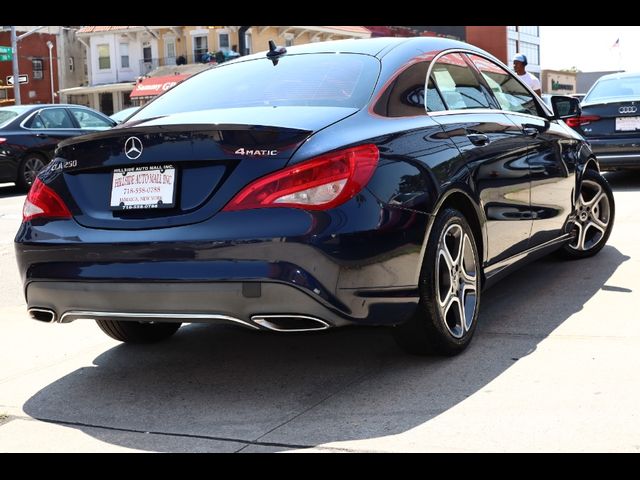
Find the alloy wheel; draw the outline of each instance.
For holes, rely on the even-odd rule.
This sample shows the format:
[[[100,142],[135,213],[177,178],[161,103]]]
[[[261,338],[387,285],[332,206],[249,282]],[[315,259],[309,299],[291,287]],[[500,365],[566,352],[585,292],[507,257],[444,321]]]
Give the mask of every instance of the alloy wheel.
[[[439,241],[436,262],[438,307],[447,329],[453,337],[460,339],[469,331],[472,325],[477,304],[478,276],[477,260],[472,245],[472,240],[464,231],[461,225],[454,223],[444,230]]]
[[[590,250],[600,243],[605,236],[609,225],[611,213],[611,208],[608,196],[601,185],[594,181],[585,179],[582,183],[580,195],[576,203],[576,216],[574,223],[577,233],[575,240],[570,243],[569,247],[575,250],[582,251],[586,251]]]
[[[33,156],[26,159],[24,166],[24,180],[25,184],[29,186],[33,184],[38,174],[45,166],[44,162],[38,157]]]

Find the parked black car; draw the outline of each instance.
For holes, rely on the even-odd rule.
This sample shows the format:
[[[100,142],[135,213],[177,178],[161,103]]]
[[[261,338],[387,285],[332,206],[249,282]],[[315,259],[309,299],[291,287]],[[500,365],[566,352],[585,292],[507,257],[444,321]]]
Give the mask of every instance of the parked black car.
[[[603,170],[615,170],[633,168],[640,168],[640,73],[614,73],[599,78],[586,95],[581,104],[582,112],[580,116],[567,120],[567,124],[583,135],[587,139]]]
[[[39,171],[52,159],[55,148],[59,141],[80,135],[108,129],[117,124],[101,113],[80,105],[42,104],[0,107],[0,182],[14,182],[20,187],[26,190],[30,187]]]
[[[27,198],[15,245],[29,312],[36,320],[63,322],[92,318],[107,335],[125,342],[152,342],[174,335],[182,322],[228,322],[259,330],[292,331],[320,330],[352,324],[391,326],[399,345],[414,353],[457,354],[468,345],[476,328],[482,289],[522,263],[557,250],[570,259],[595,255],[607,242],[614,220],[614,198],[587,143],[493,56],[473,46],[446,38],[382,38],[316,43],[255,54],[196,74],[140,109],[125,123],[112,130],[62,142],[51,165],[40,173]],[[568,118],[578,114],[578,99],[555,97],[556,109]]]

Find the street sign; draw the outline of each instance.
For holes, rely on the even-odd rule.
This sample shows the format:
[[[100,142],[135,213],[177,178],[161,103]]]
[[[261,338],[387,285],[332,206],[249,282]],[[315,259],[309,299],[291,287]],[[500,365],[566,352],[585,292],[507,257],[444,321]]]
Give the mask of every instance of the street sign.
[[[13,58],[12,50],[11,47],[4,46],[0,46],[0,61],[11,61]]]
[[[19,84],[27,84],[28,82],[28,75],[26,74],[21,74],[18,76],[19,80]],[[14,85],[14,78],[12,74],[11,76],[7,76],[6,79],[8,85]]]

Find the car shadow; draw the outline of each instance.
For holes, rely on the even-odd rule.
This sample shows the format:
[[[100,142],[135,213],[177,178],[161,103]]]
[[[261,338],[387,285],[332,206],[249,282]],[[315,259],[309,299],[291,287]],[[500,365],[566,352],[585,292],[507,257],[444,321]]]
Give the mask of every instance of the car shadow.
[[[602,289],[626,292],[629,286],[606,284],[614,272],[629,257],[608,245],[595,258],[566,262],[550,256],[522,268],[483,294],[480,321],[475,339],[464,353],[454,358],[425,358],[406,355],[397,347],[385,328],[354,328],[307,334],[265,334],[222,325],[190,325],[182,327],[173,338],[152,346],[119,345],[96,357],[93,366],[79,369],[44,387],[24,404],[24,411],[33,418],[65,424],[110,444],[150,451],[194,451],[188,440],[210,441],[203,451],[236,451],[248,444],[253,448],[278,446],[282,450],[315,446],[333,442],[368,439],[402,433],[424,424],[478,392],[521,359],[537,349],[539,343]]]
[[[617,171],[605,172],[604,175],[607,180],[614,191],[627,191],[631,192],[640,191],[640,169],[637,170],[633,169],[631,170]]]
[[[5,198],[26,195],[25,191],[19,188],[15,184],[7,183],[0,183],[0,198]]]

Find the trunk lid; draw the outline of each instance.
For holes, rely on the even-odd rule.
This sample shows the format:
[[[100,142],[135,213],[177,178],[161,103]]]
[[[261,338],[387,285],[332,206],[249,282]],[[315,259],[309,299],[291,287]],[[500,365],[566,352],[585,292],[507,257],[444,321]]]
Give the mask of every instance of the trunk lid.
[[[315,132],[354,113],[358,109],[326,107],[257,107],[192,112],[131,122],[104,132],[79,137],[60,143],[52,167],[54,171],[61,170],[62,174],[52,180],[52,187],[64,198],[78,223],[87,227],[115,229],[140,229],[168,227],[200,222],[214,215],[245,185],[262,176],[283,168],[300,145]],[[112,188],[126,180],[118,173],[114,178],[114,170],[125,171],[125,177],[150,172],[158,174],[171,172],[173,166],[174,186],[173,207],[120,209],[111,206]],[[133,196],[137,201],[148,197]]]
[[[581,126],[578,130],[581,134],[587,138],[616,138],[633,137],[637,138],[639,134],[636,130],[640,130],[640,99],[621,98],[605,103],[582,104],[582,116],[598,116],[598,119]]]

